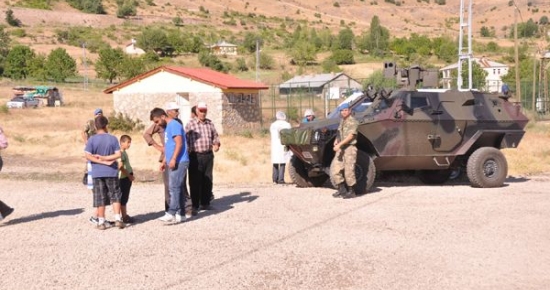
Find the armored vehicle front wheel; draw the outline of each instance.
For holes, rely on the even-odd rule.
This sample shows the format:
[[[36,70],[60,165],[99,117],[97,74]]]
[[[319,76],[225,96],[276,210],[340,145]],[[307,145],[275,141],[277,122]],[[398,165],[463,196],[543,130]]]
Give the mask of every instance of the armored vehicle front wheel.
[[[357,153],[357,157],[355,169],[356,180],[356,184],[354,188],[356,194],[362,194],[367,193],[374,183],[376,175],[376,170],[374,162],[372,158],[366,153],[362,151],[358,150]],[[334,180],[332,175],[330,179],[333,186],[336,187],[337,185]],[[334,160],[331,164],[331,168],[334,166]],[[330,172],[334,172],[331,169]]]
[[[506,159],[500,150],[492,147],[481,147],[475,151],[469,158],[467,164],[467,175],[470,182],[473,187],[488,188],[497,187],[501,187],[503,184],[507,175],[508,168]]]
[[[292,156],[289,163],[289,169],[288,167],[289,174],[293,182],[299,187],[320,187],[325,183],[328,178],[329,177],[325,175],[313,177],[308,176],[308,173],[302,161],[295,156]]]

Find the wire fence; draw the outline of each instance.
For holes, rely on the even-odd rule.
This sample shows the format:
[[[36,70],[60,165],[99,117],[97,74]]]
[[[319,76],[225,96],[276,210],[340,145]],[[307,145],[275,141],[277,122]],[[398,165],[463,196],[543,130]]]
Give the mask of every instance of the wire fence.
[[[306,109],[310,109],[314,111],[317,119],[323,119],[350,95],[364,89],[351,86],[341,86],[340,82],[338,84],[330,82],[321,87],[316,87],[306,83],[297,84],[293,89],[283,88],[279,85],[271,85],[268,91],[262,92],[260,99],[260,105],[262,113],[261,128],[269,128],[270,124],[275,120],[275,115],[277,111],[282,111],[286,113],[289,122],[294,125],[300,123],[304,117],[304,113]],[[534,87],[532,81],[521,81],[521,99],[514,95],[516,91],[515,84],[508,84],[512,94],[517,102],[520,102],[524,111],[529,111],[534,112],[537,120],[543,120],[550,119],[550,97],[547,92],[545,94],[545,86],[541,83],[536,83]],[[493,81],[486,86],[493,91],[497,91],[502,86],[502,82],[496,83]],[[357,81],[366,87],[366,79],[359,79]],[[546,87],[550,89],[550,81]]]

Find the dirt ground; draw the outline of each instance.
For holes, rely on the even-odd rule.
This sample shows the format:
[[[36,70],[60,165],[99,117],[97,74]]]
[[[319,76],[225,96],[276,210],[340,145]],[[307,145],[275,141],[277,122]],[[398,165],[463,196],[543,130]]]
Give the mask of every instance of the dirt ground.
[[[204,212],[184,223],[170,226],[155,220],[163,214],[162,183],[141,181],[133,185],[128,211],[136,218],[136,222],[124,229],[111,228],[104,231],[96,230],[87,220],[92,213],[90,192],[75,180],[68,181],[67,176],[21,175],[29,165],[19,159],[16,165],[6,166],[0,175],[0,199],[15,208],[15,212],[0,224],[0,289],[186,289],[547,289],[550,285],[550,210],[550,175],[508,178],[503,188],[489,189],[476,189],[461,181],[443,186],[424,186],[414,181],[398,182],[378,181],[371,193],[351,200],[331,198],[332,188],[297,188],[292,185],[250,184],[237,185],[215,184],[214,211]]]

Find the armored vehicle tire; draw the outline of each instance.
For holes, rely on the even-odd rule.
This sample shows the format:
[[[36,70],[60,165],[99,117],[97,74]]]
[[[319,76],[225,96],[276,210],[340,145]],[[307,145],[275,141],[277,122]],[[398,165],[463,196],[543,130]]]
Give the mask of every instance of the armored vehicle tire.
[[[501,187],[503,184],[507,175],[508,168],[506,159],[500,150],[492,147],[482,147],[473,152],[473,153],[469,158],[467,164],[467,175],[470,182],[473,187],[488,188],[497,187]]]
[[[373,159],[366,153],[362,151],[358,150],[357,153],[357,157],[355,169],[356,179],[356,184],[354,188],[356,194],[362,194],[367,193],[374,183],[376,175],[376,170]],[[333,186],[338,187],[334,180],[332,175],[330,176],[330,180]],[[334,161],[331,164],[331,168],[333,167]],[[332,170],[329,171],[332,172]]]
[[[295,156],[292,156],[290,160],[289,165],[288,171],[291,178],[294,183],[299,187],[320,187],[325,183],[328,178],[326,175],[322,176],[313,177],[309,177],[304,165],[302,161]]]
[[[451,169],[443,169],[441,170],[419,170],[418,172],[418,176],[421,181],[425,184],[435,185],[438,184],[442,184],[446,182],[450,177],[453,172]]]

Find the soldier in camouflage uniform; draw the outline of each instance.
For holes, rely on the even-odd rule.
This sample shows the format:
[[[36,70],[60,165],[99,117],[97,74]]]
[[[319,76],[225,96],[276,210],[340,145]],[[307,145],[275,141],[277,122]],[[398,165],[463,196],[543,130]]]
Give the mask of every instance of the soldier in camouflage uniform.
[[[335,140],[334,144],[335,158],[333,165],[331,168],[331,175],[334,181],[338,186],[338,191],[332,195],[335,197],[352,198],[356,196],[353,187],[356,183],[355,170],[354,172],[357,155],[357,149],[355,145],[357,141],[357,134],[358,122],[351,115],[351,109],[348,103],[344,103],[339,108],[342,117],[338,129],[338,136]]]

